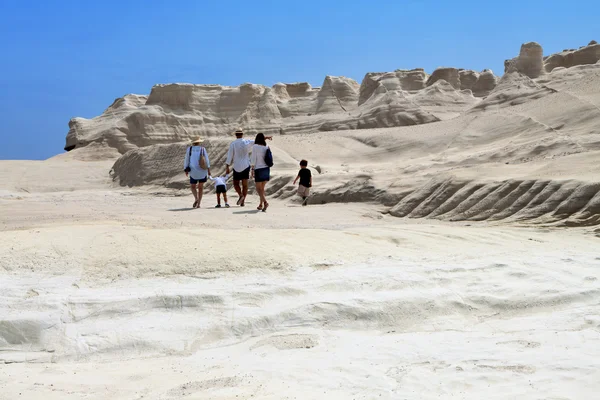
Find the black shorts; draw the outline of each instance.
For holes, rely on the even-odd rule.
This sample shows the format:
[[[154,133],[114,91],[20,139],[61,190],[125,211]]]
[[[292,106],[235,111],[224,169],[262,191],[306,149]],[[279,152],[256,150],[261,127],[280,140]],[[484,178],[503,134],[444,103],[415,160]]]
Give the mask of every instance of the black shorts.
[[[190,176],[190,184],[195,185],[193,184],[202,183],[208,182],[207,181],[208,178],[206,177],[202,179],[195,179]]]
[[[218,194],[222,193],[226,193],[227,192],[227,188],[226,185],[217,185],[216,188],[216,193]]]
[[[254,171],[255,181],[255,182],[259,183],[262,182],[266,182],[270,180],[270,170],[269,166],[264,168],[257,169]]]
[[[244,180],[248,180],[250,176],[250,165],[248,168],[241,172],[236,172],[238,171],[233,170],[233,180],[236,181]]]

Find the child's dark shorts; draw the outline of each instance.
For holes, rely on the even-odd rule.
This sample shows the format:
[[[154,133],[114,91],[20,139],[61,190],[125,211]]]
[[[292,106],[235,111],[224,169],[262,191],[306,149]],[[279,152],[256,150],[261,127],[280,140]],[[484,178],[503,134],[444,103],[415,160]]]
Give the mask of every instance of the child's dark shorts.
[[[216,188],[216,193],[218,194],[225,193],[227,192],[227,188],[226,185],[217,185]]]

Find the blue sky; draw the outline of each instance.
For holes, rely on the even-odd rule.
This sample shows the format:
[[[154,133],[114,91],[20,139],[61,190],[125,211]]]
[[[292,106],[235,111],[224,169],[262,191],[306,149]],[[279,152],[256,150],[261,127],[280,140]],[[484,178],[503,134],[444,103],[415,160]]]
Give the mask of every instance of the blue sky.
[[[600,40],[600,1],[507,0],[503,1],[429,1],[425,0],[365,1],[259,1],[154,1],[150,0],[52,1],[0,0],[0,159],[44,159],[62,152],[70,118],[77,116],[90,118],[100,114],[116,98],[129,93],[147,94],[155,83],[183,82],[234,85],[249,82],[271,85],[277,82],[307,81],[319,86],[326,75],[343,75],[361,81],[366,72],[423,67],[429,72],[440,66],[451,66],[478,70],[489,68],[502,75],[504,59],[517,55],[522,42],[539,41],[547,54],[584,45],[593,39]]]

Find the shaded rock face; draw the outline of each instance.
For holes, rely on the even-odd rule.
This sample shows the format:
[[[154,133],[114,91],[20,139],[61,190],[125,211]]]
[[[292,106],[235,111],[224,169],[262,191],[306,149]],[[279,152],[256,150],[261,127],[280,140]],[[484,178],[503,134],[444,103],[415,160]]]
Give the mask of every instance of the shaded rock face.
[[[493,73],[493,71],[486,69],[480,73],[475,83],[471,89],[475,97],[485,97],[496,87],[498,79]]]
[[[472,90],[477,81],[479,77],[478,73],[472,70],[464,70],[459,70],[460,90]]]
[[[416,91],[421,90],[426,87],[425,83],[427,79],[427,75],[423,69],[414,69],[412,70],[397,70],[393,72],[377,73],[367,73],[364,78],[359,89],[359,96],[358,105],[360,105],[370,98],[370,97],[379,86],[383,86],[387,90],[393,90]]]
[[[359,96],[359,86],[357,82],[349,78],[343,77],[337,77],[327,76],[324,81],[320,91],[317,95],[316,114],[328,113],[343,112],[356,108]]]
[[[371,96],[380,84],[380,77],[385,73],[367,73],[363,79],[359,89],[359,100],[358,104],[359,106],[371,97]]]
[[[427,87],[431,86],[441,80],[450,84],[454,89],[461,90],[468,90],[472,92],[475,97],[484,97],[496,86],[497,79],[491,70],[485,70],[480,73],[472,70],[449,68],[438,68],[429,78],[427,81]]]
[[[415,91],[423,89],[426,87],[426,83],[428,76],[424,69],[418,68],[419,69],[407,70],[396,70],[395,73],[399,80],[401,85],[402,89],[408,91]]]
[[[513,59],[505,61],[505,73],[519,72],[530,78],[537,78],[544,73],[545,73],[542,46],[535,42],[530,42],[522,45],[519,56]]]
[[[430,86],[439,80],[444,80],[450,84],[454,88],[460,90],[461,88],[461,83],[460,79],[459,70],[455,68],[450,68],[445,67],[436,69],[428,79],[425,86]]]

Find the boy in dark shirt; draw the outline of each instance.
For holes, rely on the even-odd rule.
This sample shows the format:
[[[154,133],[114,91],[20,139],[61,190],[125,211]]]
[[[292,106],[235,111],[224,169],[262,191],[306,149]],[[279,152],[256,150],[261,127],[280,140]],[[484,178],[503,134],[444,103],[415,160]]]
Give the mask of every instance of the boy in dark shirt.
[[[303,198],[302,207],[307,205],[310,188],[312,185],[312,176],[311,171],[307,168],[308,162],[305,160],[301,160],[300,165],[301,168],[293,184],[295,185],[299,178],[300,181],[298,189],[297,194]]]

